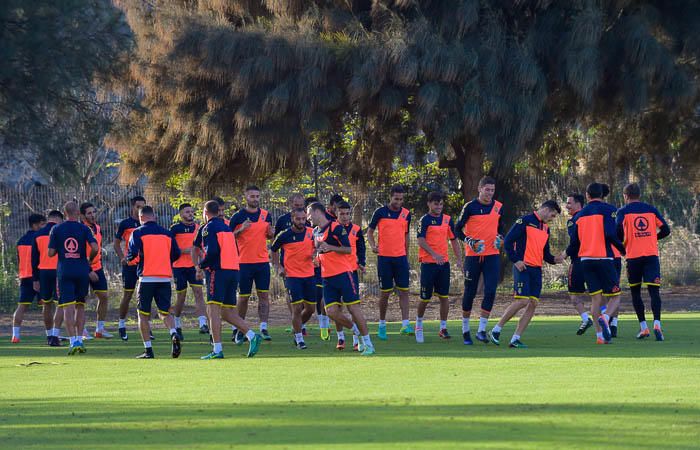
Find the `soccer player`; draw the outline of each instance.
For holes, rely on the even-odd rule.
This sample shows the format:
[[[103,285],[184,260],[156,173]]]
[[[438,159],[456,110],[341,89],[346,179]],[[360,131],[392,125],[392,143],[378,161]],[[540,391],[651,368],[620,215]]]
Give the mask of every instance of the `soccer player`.
[[[334,321],[362,336],[363,350],[361,354],[365,356],[373,355],[375,351],[367,329],[367,324],[361,309],[358,287],[355,283],[352,273],[352,251],[346,229],[336,221],[329,221],[326,216],[327,211],[321,203],[314,203],[307,208],[308,216],[315,227],[314,232],[314,238],[316,251],[321,267],[326,311]],[[341,305],[345,306],[351,315],[352,320],[346,317],[340,309]]]
[[[586,290],[582,264],[580,259],[577,255],[578,249],[571,248],[571,254],[567,254],[565,250],[562,254],[563,257],[569,256],[571,260],[568,272],[568,292],[574,307],[581,318],[581,323],[576,333],[578,335],[583,335],[587,329],[594,325],[589,313],[585,308],[584,303],[586,300]],[[585,204],[585,198],[582,194],[576,193],[572,193],[567,196],[566,207],[569,217],[567,224],[567,230],[570,241],[573,239],[574,224],[574,220]]]
[[[495,298],[498,281],[500,277],[500,258],[499,253],[503,244],[501,219],[502,203],[493,199],[497,183],[493,177],[485,176],[478,183],[478,197],[465,204],[455,227],[455,233],[458,239],[464,242],[465,257],[463,266],[465,275],[464,290],[462,302],[462,323],[463,343],[468,346],[473,344],[471,336],[469,323],[474,299],[476,295],[480,276],[483,276],[483,297],[479,322],[476,337],[481,342],[488,343],[486,329]]]
[[[505,311],[498,323],[488,334],[490,341],[499,346],[501,329],[518,311],[525,308],[510,342],[509,348],[528,348],[520,339],[534,315],[535,310],[540,297],[542,285],[542,268],[543,260],[551,264],[560,263],[564,260],[563,256],[554,257],[550,251],[549,240],[550,234],[548,224],[562,212],[556,201],[546,200],[536,211],[517,220],[505,237],[504,247],[509,259],[513,263],[514,295],[515,300]]]
[[[63,214],[57,210],[51,210],[47,216],[47,223],[36,232],[33,237],[31,253],[33,286],[34,290],[39,293],[39,301],[42,305],[42,309],[47,338],[48,346],[60,347],[59,333],[62,317],[56,311],[54,306],[57,300],[56,288],[57,284],[56,274],[58,259],[55,255],[50,257],[48,250],[50,231],[54,226],[63,222]]]
[[[345,202],[344,198],[339,194],[334,194],[330,197],[327,212],[327,218],[332,221],[334,220],[338,220],[338,208],[341,203]]]
[[[136,265],[128,265],[126,259],[127,248],[130,237],[134,230],[140,226],[138,215],[138,211],[146,205],[145,197],[139,196],[135,196],[130,199],[131,212],[129,217],[121,221],[118,226],[114,241],[114,249],[122,267],[122,276],[123,294],[119,308],[119,321],[118,330],[120,337],[123,341],[128,341],[128,336],[126,330],[126,320],[129,308],[129,304],[132,299],[138,277]]]
[[[11,342],[15,344],[20,342],[20,333],[24,315],[29,305],[31,305],[38,293],[34,288],[32,269],[32,243],[36,232],[44,226],[46,222],[46,218],[40,214],[30,214],[28,220],[30,229],[18,240],[16,247],[17,249],[17,256],[18,276],[20,281],[19,290],[19,299],[17,307],[13,317],[13,325]],[[53,341],[52,336],[51,326],[46,324],[47,319],[45,316],[45,324],[47,332],[47,340]]]
[[[330,340],[330,319],[326,314],[323,296],[323,288],[321,272],[321,268],[316,258],[314,259],[315,269],[316,297],[316,307],[317,317],[319,324],[320,332],[320,336],[322,340],[326,341]],[[305,199],[305,208],[314,203],[319,202],[318,198],[314,196],[310,196]],[[332,221],[332,217],[327,213],[326,218]]]
[[[175,328],[175,321],[170,313],[171,303],[171,295],[172,263],[180,257],[180,251],[174,238],[170,232],[156,223],[155,212],[151,206],[146,205],[138,211],[140,226],[131,233],[128,245],[127,263],[137,264],[137,273],[140,280],[138,292],[138,307],[139,327],[145,349],[143,353],[137,356],[137,359],[154,359],[150,322],[152,302],[155,300],[159,316],[169,329],[171,338],[171,354],[172,358],[178,358],[181,352],[181,343]]]
[[[252,331],[246,321],[239,316],[236,310],[236,293],[240,265],[238,252],[234,235],[229,226],[225,224],[219,213],[219,204],[215,201],[208,201],[204,206],[203,216],[206,223],[202,228],[202,244],[204,248],[204,259],[198,262],[196,267],[199,278],[205,277],[207,290],[207,311],[213,348],[212,352],[202,357],[203,360],[224,358],[221,337],[221,319],[225,320],[243,333],[249,342],[248,357],[252,357],[258,352],[262,337]]]
[[[618,237],[625,243],[628,279],[634,308],[640,325],[640,331],[637,335],[637,339],[644,339],[650,335],[645,316],[645,309],[641,294],[641,287],[646,285],[651,301],[651,306],[654,318],[653,329],[657,341],[663,341],[664,337],[661,327],[661,303],[660,290],[661,276],[658,249],[658,240],[670,236],[670,227],[656,208],[641,201],[641,189],[637,183],[630,183],[623,188],[623,195],[626,205],[617,212],[616,222]]]
[[[610,331],[608,318],[601,311],[604,297],[609,298],[621,295],[617,276],[613,261],[614,255],[611,247],[616,246],[621,254],[625,254],[624,246],[617,236],[615,221],[616,211],[615,207],[602,201],[606,186],[600,183],[590,183],[586,191],[587,203],[573,220],[573,229],[570,234],[572,238],[567,249],[567,255],[576,254],[581,260],[587,289],[591,298],[591,312],[597,319],[595,323],[596,329],[596,344],[609,344],[612,338]]]
[[[105,323],[108,307],[108,287],[106,277],[103,269],[101,256],[102,246],[102,237],[101,228],[96,222],[97,211],[94,205],[89,202],[85,202],[80,205],[80,212],[82,223],[88,227],[92,232],[96,240],[98,248],[98,252],[91,265],[91,271],[94,275],[91,274],[89,284],[97,299],[96,314],[97,312],[97,322],[94,337],[108,339],[113,338],[111,334],[105,330]],[[96,281],[91,280],[96,279]]]
[[[447,319],[449,311],[450,266],[448,251],[448,241],[450,242],[459,267],[462,269],[461,250],[453,232],[454,222],[449,215],[443,214],[444,202],[442,193],[436,192],[430,192],[427,198],[428,213],[421,218],[417,235],[419,247],[419,260],[421,264],[421,272],[420,276],[421,288],[420,301],[417,308],[416,329],[416,340],[419,344],[424,342],[423,319],[425,311],[435,291],[440,301],[440,326],[439,337],[446,340],[451,338],[447,329]]]
[[[192,258],[194,248],[192,244],[200,226],[194,221],[194,211],[190,203],[184,203],[179,206],[180,221],[171,226],[170,230],[182,254],[173,264],[173,273],[175,280],[177,298],[174,309],[174,320],[179,339],[184,340],[181,324],[181,316],[186,299],[188,283],[191,289],[195,302],[195,313],[198,317],[200,334],[209,334],[202,289],[202,280],[197,279],[196,272]]]
[[[409,291],[408,234],[411,218],[410,210],[403,208],[405,189],[400,186],[392,186],[390,193],[390,202],[386,205],[379,208],[374,212],[367,231],[367,238],[372,251],[378,255],[377,266],[380,288],[379,308],[380,316],[378,331],[378,337],[382,340],[388,340],[386,318],[388,306],[388,299],[395,286],[398,293],[402,319],[401,334],[408,335],[414,335],[414,330],[409,321]],[[375,239],[375,229],[378,234],[378,245]]]
[[[272,262],[278,274],[285,279],[285,283],[290,295],[290,302],[292,309],[292,329],[294,333],[295,344],[298,349],[307,349],[302,332],[302,325],[314,314],[316,301],[315,296],[315,282],[313,258],[315,249],[313,234],[313,229],[306,225],[306,211],[302,208],[293,209],[292,219],[293,223],[290,227],[276,235],[275,239],[271,247],[272,255]],[[284,259],[280,262],[279,251],[284,251]]]
[[[231,217],[230,226],[234,233],[238,247],[240,262],[239,298],[237,305],[238,313],[242,319],[246,318],[249,297],[251,296],[253,284],[255,284],[258,300],[258,311],[260,323],[260,333],[264,340],[271,340],[268,330],[269,307],[270,269],[267,240],[274,237],[270,216],[268,212],[260,207],[260,189],[256,186],[251,185],[246,188],[245,193],[246,206]],[[242,342],[243,333],[239,331],[236,336],[237,342]]]
[[[292,216],[294,211],[300,209],[304,210],[305,206],[304,198],[301,193],[294,193],[288,198],[289,212],[282,215],[278,218],[275,224],[274,231],[275,236],[291,227],[293,224]],[[307,226],[309,225],[307,222]]]
[[[90,281],[97,282],[97,275],[90,269],[99,251],[97,242],[91,230],[80,222],[80,211],[76,202],[68,201],[64,207],[65,221],[52,228],[50,232],[48,247],[48,257],[58,256],[58,261],[56,275],[57,281],[58,307],[62,309],[67,331],[70,338],[70,348],[68,354],[85,353],[82,331],[85,323],[85,299],[87,295]],[[91,248],[88,256],[87,246]]]
[[[226,204],[225,200],[221,197],[216,196],[211,199],[217,202],[219,206],[219,215],[227,226],[231,225],[230,224],[230,220],[225,217],[226,211]]]
[[[351,205],[347,202],[343,201],[338,203],[336,209],[338,221],[346,230],[351,247],[352,265],[354,281],[359,289],[359,273],[365,274],[366,258],[366,246],[363,232],[360,226],[351,222]],[[343,351],[345,347],[345,337],[342,326],[336,322],[336,327],[338,338],[338,342],[336,348]],[[359,338],[353,333],[353,351],[359,351],[360,345]]]

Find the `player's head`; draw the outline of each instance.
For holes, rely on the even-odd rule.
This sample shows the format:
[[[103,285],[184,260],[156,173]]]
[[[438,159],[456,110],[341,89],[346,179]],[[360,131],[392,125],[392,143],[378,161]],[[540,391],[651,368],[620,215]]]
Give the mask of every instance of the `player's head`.
[[[318,226],[323,225],[327,221],[326,214],[327,212],[325,207],[322,203],[318,202],[314,202],[307,207],[307,218],[311,221],[313,225]]]
[[[183,222],[188,223],[193,222],[194,218],[194,210],[190,203],[184,203],[179,206],[178,211],[179,211],[179,215]]]
[[[144,224],[148,222],[155,221],[155,213],[154,208],[148,205],[144,205],[138,212],[140,224]]]
[[[307,220],[307,216],[306,212],[304,208],[295,208],[292,212],[291,216],[292,222],[293,227],[298,230],[305,229]]]
[[[63,208],[65,216],[70,220],[76,220],[79,218],[80,210],[78,204],[74,201],[69,201],[65,203]]]
[[[537,213],[540,218],[543,222],[548,223],[555,219],[561,212],[561,208],[555,200],[548,200],[543,202],[538,209]]]
[[[609,187],[604,184],[595,182],[589,184],[586,189],[586,196],[588,201],[595,200],[601,200],[609,194]]]
[[[428,194],[427,199],[427,203],[430,213],[434,215],[438,215],[442,213],[444,206],[444,198],[442,193],[434,191]]]
[[[304,203],[305,203],[304,207],[306,208],[313,203],[317,202],[320,200],[315,196],[310,196],[306,198],[305,197]]]
[[[36,231],[45,225],[46,221],[46,217],[45,216],[41,214],[34,213],[29,215],[28,220],[29,226],[31,230]]]
[[[330,197],[328,210],[333,213],[336,213],[339,204],[345,201],[343,197],[339,194],[334,194]]]
[[[306,206],[305,203],[303,195],[300,193],[292,193],[288,199],[288,204],[291,210],[293,211],[297,209],[302,208],[302,209]]]
[[[62,223],[64,218],[63,213],[62,213],[58,210],[50,210],[47,215],[48,222],[52,222],[56,224]]]
[[[221,197],[215,196],[211,198],[211,201],[215,201],[219,205],[218,214],[221,217],[223,217],[225,213],[225,209],[226,203],[224,199]]]
[[[205,203],[203,210],[204,221],[208,221],[215,217],[219,217],[220,213],[220,203],[216,200],[210,200]]]
[[[132,211],[132,216],[134,216],[138,214],[139,209],[145,206],[146,206],[146,201],[144,197],[139,195],[135,196],[130,199],[130,203]]]
[[[638,201],[641,197],[641,189],[638,183],[628,183],[623,189],[623,196],[626,203]]]
[[[576,193],[570,193],[567,197],[566,204],[566,208],[570,216],[572,216],[581,210],[585,204],[585,198],[582,194]]]
[[[393,210],[399,209],[403,206],[405,190],[403,186],[397,185],[391,186],[390,195],[390,201],[389,205]]]
[[[342,201],[337,204],[336,208],[338,221],[341,225],[348,225],[351,221],[351,212],[352,208],[350,204],[346,201]]]
[[[496,181],[493,177],[489,176],[485,176],[480,179],[478,186],[478,192],[479,200],[484,203],[490,203],[494,197],[496,186]]]
[[[85,203],[80,204],[80,215],[83,217],[84,221],[91,225],[94,225],[96,221],[96,208],[92,203],[88,202],[83,202]]]
[[[245,190],[245,198],[248,208],[255,209],[259,208],[260,202],[260,190],[257,186],[253,185],[249,185]]]

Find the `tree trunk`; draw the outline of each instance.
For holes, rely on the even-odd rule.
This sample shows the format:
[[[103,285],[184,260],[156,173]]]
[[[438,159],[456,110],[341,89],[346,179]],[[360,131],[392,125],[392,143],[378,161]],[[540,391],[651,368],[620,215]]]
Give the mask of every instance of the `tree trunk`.
[[[461,144],[453,144],[456,156],[455,165],[460,177],[462,193],[466,202],[475,196],[478,188],[478,184],[483,175],[484,151],[479,145],[475,144],[459,143]]]

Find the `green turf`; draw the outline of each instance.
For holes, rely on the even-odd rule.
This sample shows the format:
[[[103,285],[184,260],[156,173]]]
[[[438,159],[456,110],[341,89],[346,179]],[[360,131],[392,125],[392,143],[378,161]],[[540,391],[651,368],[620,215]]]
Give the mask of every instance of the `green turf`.
[[[666,342],[635,341],[636,323],[628,316],[621,322],[621,337],[611,346],[594,346],[592,334],[574,336],[577,318],[536,318],[523,339],[531,348],[520,350],[485,345],[463,346],[460,338],[447,342],[437,339],[435,322],[427,325],[426,343],[418,347],[411,337],[398,337],[398,324],[392,324],[389,342],[374,340],[378,354],[367,359],[350,351],[336,352],[334,340],[323,343],[315,334],[307,339],[309,349],[301,352],[291,347],[291,337],[281,329],[272,329],[273,341],[264,344],[260,354],[252,359],[243,358],[244,348],[225,342],[226,360],[198,361],[210,349],[205,339],[187,329],[182,358],[172,361],[164,332],[157,332],[155,361],[134,360],[142,347],[133,332],[129,343],[89,341],[87,354],[68,358],[64,349],[46,348],[40,338],[24,338],[20,345],[11,345],[5,337],[0,344],[0,441],[2,448],[101,448],[306,447],[374,447],[591,448],[697,448],[700,442],[700,314],[681,314],[665,317]],[[459,323],[450,323],[454,336],[459,337]],[[506,341],[512,332],[513,324],[502,332]]]

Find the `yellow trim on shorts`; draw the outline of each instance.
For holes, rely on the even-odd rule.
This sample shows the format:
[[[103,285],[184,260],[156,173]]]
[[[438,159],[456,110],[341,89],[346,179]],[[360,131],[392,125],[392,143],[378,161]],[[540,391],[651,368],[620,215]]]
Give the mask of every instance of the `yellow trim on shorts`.
[[[380,289],[381,292],[392,292],[394,290],[393,286],[392,288],[386,289]]]
[[[187,287],[185,288],[180,290],[176,290],[176,293],[186,292],[187,291]]]
[[[312,305],[315,305],[316,303],[315,301],[304,300],[302,301],[306,304]]]
[[[193,288],[195,287],[200,289],[203,288],[203,283],[191,284],[193,283],[188,283],[189,285],[189,287]]]
[[[437,297],[441,299],[448,299],[449,297],[449,295],[443,295],[437,294]]]
[[[343,306],[342,305],[340,301],[333,301],[335,302],[327,303],[325,305],[326,308],[332,306],[336,305],[341,306]]]
[[[249,297],[253,294],[251,293],[249,294],[239,294],[239,297]]]
[[[259,289],[256,288],[256,292],[261,293],[265,293],[269,292],[269,289],[265,290]]]
[[[47,299],[45,300],[43,299],[38,301],[41,303],[48,304],[53,303],[57,303],[57,300],[55,299]]]
[[[165,315],[167,315],[165,316],[170,315],[169,311],[165,311],[158,309],[159,314]]]
[[[404,288],[405,287],[400,287],[396,286],[396,289],[402,291],[409,291],[409,288],[408,287]]]
[[[515,295],[514,294],[514,298],[517,299],[527,299],[531,298],[529,296]]]
[[[109,291],[107,289],[103,290],[97,290],[93,289],[93,292],[97,293],[101,292],[105,292],[105,293]]]
[[[61,308],[68,306],[77,304],[77,301],[70,301],[72,302],[62,303],[64,304],[59,304],[58,307]]]
[[[222,304],[222,308],[235,308],[238,306],[234,305]]]
[[[152,314],[149,312],[147,312],[140,310],[137,309],[137,311],[138,313],[146,316],[150,316]]]
[[[343,302],[343,305],[348,306],[349,306],[361,303],[361,300],[355,300],[357,301],[349,302]]]
[[[30,305],[34,302],[18,302],[19,305]]]
[[[590,296],[594,296],[595,295],[600,294],[604,291],[601,289],[599,290],[598,290],[594,292],[589,293]]]
[[[128,289],[124,288],[123,291],[126,292],[132,292],[136,290],[135,288],[131,289]]]
[[[430,303],[430,302],[432,298],[432,297],[428,299],[419,298],[421,299],[419,300],[423,303]]]
[[[634,287],[643,285],[642,284],[642,282],[637,282],[639,283],[631,283],[630,282],[629,287]]]
[[[316,284],[315,286],[318,288],[322,288],[324,286],[321,284]]]
[[[537,297],[531,296],[528,298],[537,302],[539,302],[539,298]]]
[[[303,303],[304,301],[302,298],[301,300],[293,301],[290,302],[291,305],[295,305]]]
[[[584,292],[576,292],[568,291],[568,294],[573,295],[584,295],[586,294],[585,290]]]
[[[653,283],[643,282],[642,285],[647,287],[650,286],[660,287],[662,285],[659,283]]]
[[[603,293],[603,296],[606,297],[613,297],[621,295],[622,292],[621,291],[619,292],[609,294]]]
[[[221,302],[214,300],[208,300],[204,303],[208,305],[210,304],[219,305],[219,306],[223,306],[223,302]]]

